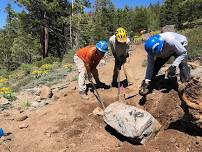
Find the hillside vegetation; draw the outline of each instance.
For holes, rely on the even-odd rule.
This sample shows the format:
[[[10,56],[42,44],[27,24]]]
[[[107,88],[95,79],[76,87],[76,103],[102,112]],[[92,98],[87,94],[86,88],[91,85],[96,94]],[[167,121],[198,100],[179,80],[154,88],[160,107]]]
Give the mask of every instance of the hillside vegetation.
[[[117,9],[111,0],[96,0],[94,6],[87,0],[78,0],[74,1],[73,10],[70,2],[65,0],[55,0],[51,1],[41,0],[16,0],[16,3],[25,9],[21,12],[14,11],[9,3],[6,8],[7,16],[7,22],[4,28],[0,30],[0,95],[13,100],[14,96],[13,92],[19,91],[23,88],[28,88],[44,84],[53,84],[61,81],[68,72],[73,71],[73,55],[76,49],[87,45],[96,43],[100,39],[108,39],[114,32],[115,29],[120,26],[125,27],[133,42],[141,43],[145,40],[141,37],[140,31],[144,30],[149,31],[153,34],[160,32],[162,27],[165,25],[173,24],[178,28],[179,32],[187,36],[189,41],[188,51],[189,55],[189,59],[197,59],[201,60],[202,48],[202,33],[201,20],[202,0],[167,0],[162,4],[159,3],[150,5],[147,7],[137,7],[133,8],[126,6],[122,9]],[[92,11],[87,13],[84,10],[85,7],[92,8]],[[74,80],[78,79],[75,76]]]

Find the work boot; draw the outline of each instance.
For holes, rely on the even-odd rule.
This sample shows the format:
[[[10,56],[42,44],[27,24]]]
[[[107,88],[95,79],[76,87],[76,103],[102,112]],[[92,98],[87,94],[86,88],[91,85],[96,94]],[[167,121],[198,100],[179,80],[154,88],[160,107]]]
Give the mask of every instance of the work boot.
[[[89,98],[85,91],[80,91],[79,94],[81,98],[81,99],[88,100]]]
[[[109,89],[111,87],[102,82],[99,82],[96,84],[98,88]]]

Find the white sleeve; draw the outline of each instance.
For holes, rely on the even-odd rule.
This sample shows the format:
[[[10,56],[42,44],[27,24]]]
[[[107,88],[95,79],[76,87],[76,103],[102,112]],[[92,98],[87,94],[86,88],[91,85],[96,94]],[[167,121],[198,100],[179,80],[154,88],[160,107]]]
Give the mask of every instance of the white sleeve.
[[[173,65],[177,67],[178,67],[180,63],[184,60],[187,55],[187,51],[185,47],[180,42],[176,40],[172,40],[171,42],[172,44],[170,45],[174,45],[175,49],[176,47],[175,51],[177,55],[177,57],[173,63],[171,64]]]

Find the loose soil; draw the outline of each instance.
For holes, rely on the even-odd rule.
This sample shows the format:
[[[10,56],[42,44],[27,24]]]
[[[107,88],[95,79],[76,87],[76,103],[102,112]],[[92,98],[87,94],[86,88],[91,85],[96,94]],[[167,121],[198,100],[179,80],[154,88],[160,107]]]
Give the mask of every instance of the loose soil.
[[[133,75],[134,84],[125,88],[124,93],[126,93],[128,97],[126,101],[127,103],[146,110],[152,114],[163,126],[161,130],[154,139],[151,140],[144,145],[134,145],[118,137],[107,131],[106,126],[101,117],[92,115],[92,111],[98,106],[95,96],[89,91],[90,101],[84,101],[79,98],[78,90],[74,90],[72,86],[77,86],[77,82],[71,82],[71,86],[60,91],[58,99],[50,104],[33,111],[25,111],[21,113],[15,109],[4,111],[0,113],[0,127],[6,131],[11,133],[8,137],[0,140],[0,152],[131,152],[135,151],[142,152],[202,152],[202,131],[197,128],[192,128],[183,120],[184,112],[182,109],[181,101],[175,87],[161,87],[157,88],[148,96],[146,102],[142,97],[138,95],[138,89],[145,73],[145,67],[141,67],[146,57],[146,56],[142,45],[136,46],[131,58],[130,65],[131,72]],[[110,84],[112,79],[114,61],[112,59],[107,62],[105,66],[99,68],[100,79],[107,84]],[[98,89],[101,96],[107,105],[117,100],[117,88],[111,88],[106,90]],[[28,115],[27,119],[23,121],[18,121],[14,120],[21,115]],[[28,128],[20,129],[18,126],[22,124],[29,124]],[[121,80],[125,79],[123,72],[121,72]],[[158,82],[163,84],[164,82]]]

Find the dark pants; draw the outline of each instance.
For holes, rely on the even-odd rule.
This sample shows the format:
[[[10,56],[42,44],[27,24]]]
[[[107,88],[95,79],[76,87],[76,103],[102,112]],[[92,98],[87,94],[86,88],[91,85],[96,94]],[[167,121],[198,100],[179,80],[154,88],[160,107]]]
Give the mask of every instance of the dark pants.
[[[180,74],[180,79],[182,83],[187,82],[189,81],[191,76],[190,75],[190,69],[187,63],[187,58],[186,58],[179,64]],[[152,78],[153,81],[156,77],[156,76],[163,65],[169,60],[171,56],[174,56],[176,59],[177,55],[176,54],[172,54],[172,55],[166,58],[161,58],[157,57],[155,61],[154,66]]]

